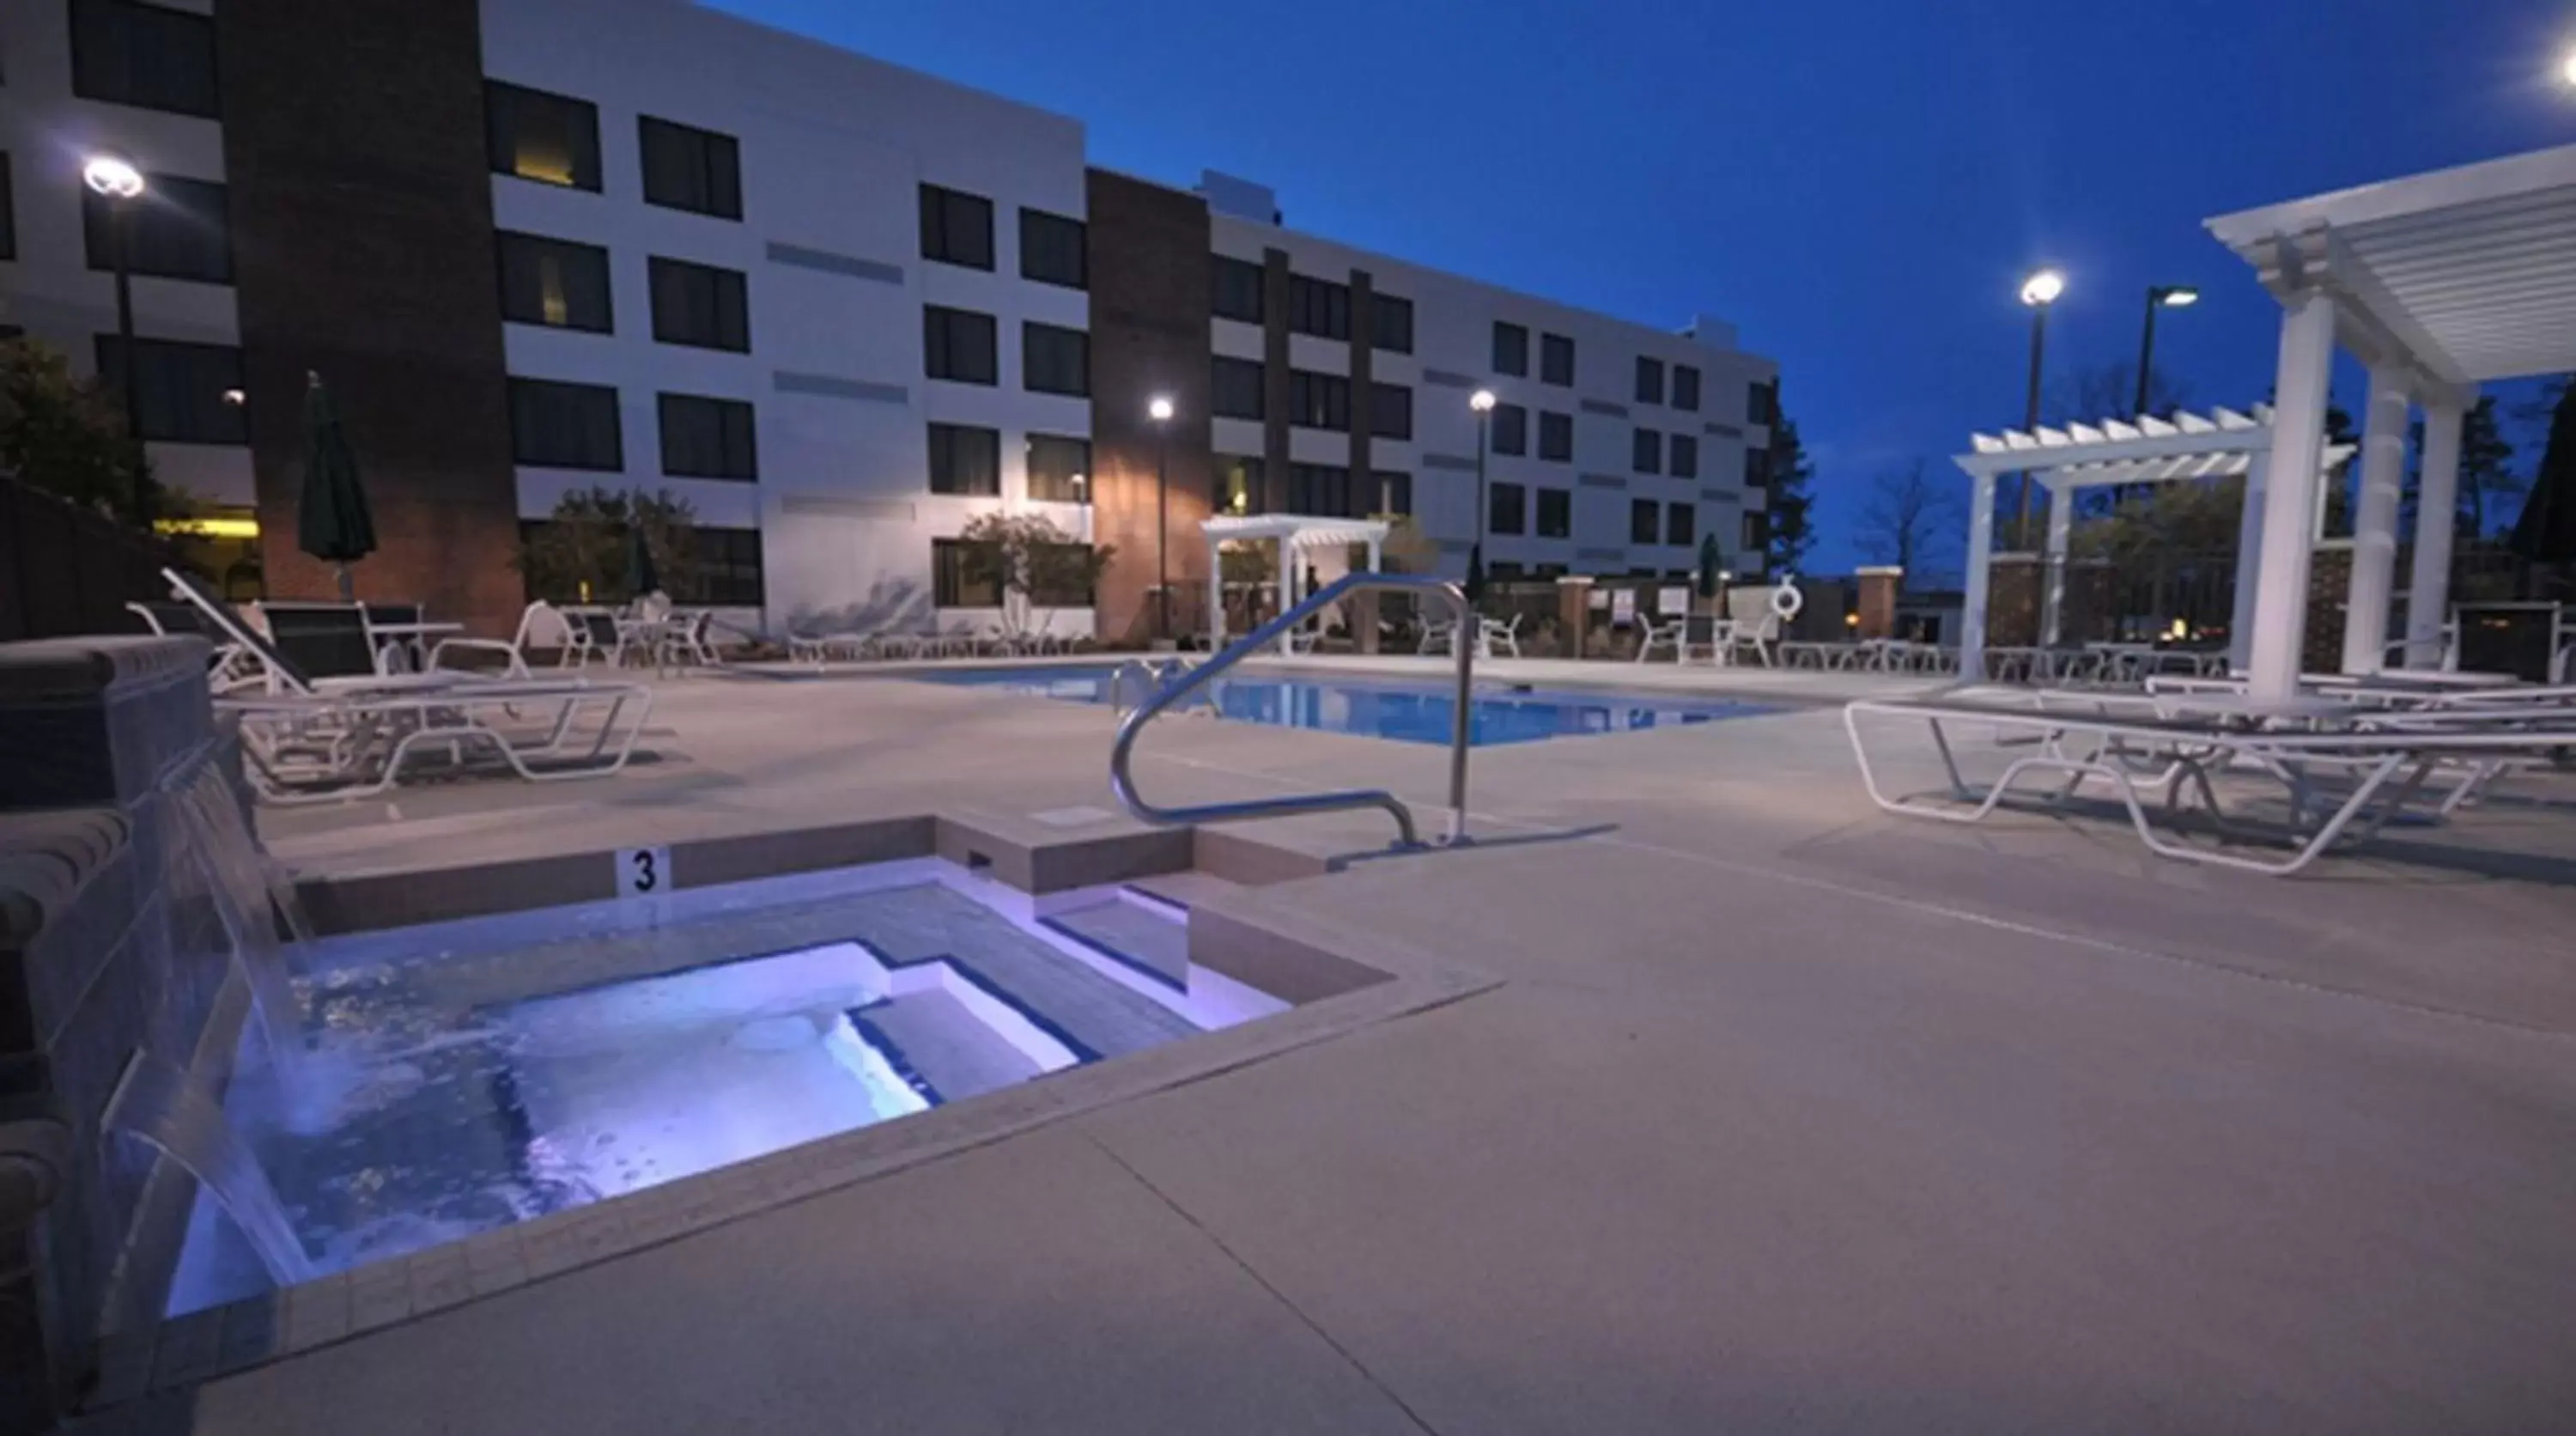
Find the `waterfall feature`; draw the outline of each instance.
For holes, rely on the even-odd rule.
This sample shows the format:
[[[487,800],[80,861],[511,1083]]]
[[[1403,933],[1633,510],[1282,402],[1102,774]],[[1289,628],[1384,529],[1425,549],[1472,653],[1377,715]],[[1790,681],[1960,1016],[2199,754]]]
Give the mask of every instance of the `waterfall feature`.
[[[251,1150],[231,1126],[221,1105],[198,1090],[180,1067],[139,1049],[130,1061],[107,1106],[103,1122],[108,1132],[124,1132],[159,1149],[191,1173],[223,1208],[258,1255],[273,1281],[281,1286],[314,1278],[318,1274],[275,1192]]]
[[[295,990],[286,949],[278,937],[276,913],[282,912],[299,944],[310,939],[310,925],[293,890],[259,848],[237,798],[223,774],[211,765],[201,768],[191,782],[169,795],[180,818],[180,827],[210,883],[233,952],[251,989],[272,1059],[283,1065],[293,1063],[305,1051],[304,1010]]]

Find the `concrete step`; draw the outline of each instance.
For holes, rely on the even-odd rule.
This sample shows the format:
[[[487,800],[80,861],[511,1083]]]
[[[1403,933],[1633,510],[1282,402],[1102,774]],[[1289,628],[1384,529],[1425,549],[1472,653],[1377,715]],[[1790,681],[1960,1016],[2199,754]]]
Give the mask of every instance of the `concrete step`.
[[[1243,885],[1222,877],[1195,870],[1185,870],[1138,879],[1126,885],[1128,890],[1186,911],[1202,902],[1221,894],[1242,891]]]
[[[1061,913],[1045,920],[1046,925],[1135,971],[1177,991],[1186,991],[1189,971],[1185,914],[1160,902],[1116,898],[1096,905]]]
[[[1028,1080],[1042,1073],[1038,1064],[987,1026],[950,992],[932,990],[905,994],[856,1011],[851,1016],[863,1039],[885,1056],[897,1071],[933,1102],[955,1101]]]

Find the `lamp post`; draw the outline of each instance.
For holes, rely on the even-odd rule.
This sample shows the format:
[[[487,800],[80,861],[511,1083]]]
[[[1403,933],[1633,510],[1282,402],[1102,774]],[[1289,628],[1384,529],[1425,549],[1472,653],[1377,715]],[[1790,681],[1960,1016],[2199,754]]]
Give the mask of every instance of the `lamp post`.
[[[2162,285],[2147,288],[2140,357],[2138,363],[2134,414],[2142,418],[2148,410],[2149,386],[2158,310],[2165,307],[2187,307],[2197,302],[2200,296],[2196,287],[2180,285]]]
[[[105,201],[109,217],[110,245],[117,311],[119,368],[117,377],[130,436],[136,447],[136,468],[130,506],[133,523],[148,531],[152,520],[148,483],[144,468],[130,276],[130,204],[145,191],[145,178],[132,162],[110,153],[90,156],[83,168],[84,182]]]
[[[2028,276],[2019,292],[2020,301],[2033,312],[2025,423],[2025,431],[2035,430],[2039,424],[2046,318],[2051,306],[2062,294],[2066,284],[2063,273],[2054,269],[2041,269]],[[2018,514],[2016,526],[2016,548],[2027,553],[2032,512],[2030,474],[2026,470],[2019,478]]]
[[[1469,568],[1470,601],[1480,599],[1483,573],[1482,544],[1488,522],[1487,461],[1490,416],[1497,403],[1496,395],[1490,389],[1477,389],[1468,401],[1477,421],[1477,484]]]
[[[1157,394],[1149,400],[1148,415],[1157,432],[1157,578],[1154,626],[1154,636],[1159,639],[1168,637],[1169,596],[1168,591],[1168,439],[1170,422],[1176,410],[1170,396]]]

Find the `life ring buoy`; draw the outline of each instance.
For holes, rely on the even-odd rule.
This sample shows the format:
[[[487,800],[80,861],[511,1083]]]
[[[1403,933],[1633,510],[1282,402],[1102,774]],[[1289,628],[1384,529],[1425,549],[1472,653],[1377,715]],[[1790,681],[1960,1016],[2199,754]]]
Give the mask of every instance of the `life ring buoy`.
[[[1769,601],[1771,609],[1784,623],[1794,620],[1803,609],[1804,599],[1802,591],[1789,581],[1784,580],[1772,590]]]

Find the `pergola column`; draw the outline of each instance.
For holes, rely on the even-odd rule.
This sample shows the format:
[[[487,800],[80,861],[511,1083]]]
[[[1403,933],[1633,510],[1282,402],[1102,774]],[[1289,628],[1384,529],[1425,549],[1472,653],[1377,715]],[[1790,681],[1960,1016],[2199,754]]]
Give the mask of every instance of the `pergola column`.
[[[1226,620],[1223,589],[1222,558],[1222,539],[1210,534],[1208,538],[1210,560],[1208,597],[1209,641],[1208,652],[1213,653],[1223,650],[1226,642]]]
[[[2323,291],[2309,290],[2285,299],[2277,365],[2273,438],[2261,508],[2260,557],[2250,623],[2249,694],[2260,700],[2286,702],[2298,693],[2318,484],[2323,454],[2325,416],[2336,327],[2336,302]]]
[[[2404,451],[2411,400],[2404,375],[2382,366],[2371,370],[2362,444],[2359,499],[2356,514],[2341,671],[2351,675],[2373,674],[2385,667],[2387,624],[2391,605]]]
[[[1959,644],[1959,677],[1966,682],[1984,678],[1983,653],[1987,624],[1989,585],[1988,570],[1993,547],[1995,522],[1996,476],[1982,473],[1975,476],[1969,522],[1969,540]]]
[[[2466,396],[2456,394],[2428,399],[2425,411],[2418,501],[2407,624],[2407,667],[2440,668],[2444,661],[2444,631],[2448,616],[2448,589],[2454,540],[2457,484]]]
[[[2053,487],[2047,490],[2047,521],[2041,632],[2042,648],[2053,648],[2060,642],[2066,589],[2066,567],[2070,545],[2073,514],[2072,489]]]
[[[1278,540],[1279,578],[1278,586],[1282,617],[1301,600],[1296,552],[1289,535],[1283,534]],[[1295,656],[1294,629],[1292,625],[1280,633],[1280,650],[1283,656]]]

